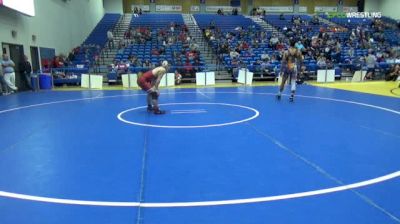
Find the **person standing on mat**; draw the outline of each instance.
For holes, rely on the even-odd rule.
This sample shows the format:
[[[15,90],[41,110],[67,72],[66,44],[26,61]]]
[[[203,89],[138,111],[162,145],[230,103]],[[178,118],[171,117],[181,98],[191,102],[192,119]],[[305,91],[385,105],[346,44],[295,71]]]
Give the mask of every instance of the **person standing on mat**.
[[[164,75],[168,70],[169,66],[168,61],[163,61],[161,66],[155,68],[144,73],[143,75],[138,78],[137,83],[138,85],[142,90],[147,92],[147,105],[148,103],[147,111],[158,115],[163,114],[165,114],[165,111],[159,109],[158,100],[160,94],[159,91],[159,85],[161,80]]]
[[[296,89],[296,84],[298,69],[297,70],[298,65],[301,65],[302,63],[303,58],[301,53],[295,46],[295,41],[291,39],[289,49],[284,52],[282,59],[281,71],[282,77],[282,81],[280,85],[279,91],[276,97],[279,101],[281,99],[281,95],[284,89],[286,81],[289,80],[289,84],[291,85],[291,95],[289,99],[291,103],[292,102],[294,101],[294,96]]]

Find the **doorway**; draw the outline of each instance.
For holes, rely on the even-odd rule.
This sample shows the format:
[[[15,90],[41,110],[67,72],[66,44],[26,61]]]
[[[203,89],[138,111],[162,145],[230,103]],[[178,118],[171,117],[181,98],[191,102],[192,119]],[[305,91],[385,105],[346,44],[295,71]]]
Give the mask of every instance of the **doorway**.
[[[22,75],[19,68],[20,63],[23,61],[24,52],[23,45],[4,43],[2,44],[3,54],[8,54],[10,58],[15,64],[15,68],[14,66],[15,72],[15,84],[18,88],[20,90],[25,90],[27,89],[27,85],[25,81],[25,79]]]
[[[32,72],[34,73],[38,73],[40,69],[39,56],[39,54],[38,47],[31,46],[30,49],[31,54],[31,58]]]

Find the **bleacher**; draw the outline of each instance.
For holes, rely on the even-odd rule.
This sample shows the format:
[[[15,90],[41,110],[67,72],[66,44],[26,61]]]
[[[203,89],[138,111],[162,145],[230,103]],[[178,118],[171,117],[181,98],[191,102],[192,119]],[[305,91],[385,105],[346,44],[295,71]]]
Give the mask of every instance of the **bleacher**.
[[[275,76],[276,71],[280,69],[280,64],[278,61],[269,63],[262,68],[257,64],[261,59],[261,54],[266,54],[270,55],[278,54],[278,52],[269,47],[268,41],[266,42],[258,38],[259,42],[257,47],[252,45],[252,40],[261,32],[265,32],[260,26],[251,19],[240,15],[236,16],[225,16],[205,14],[195,14],[194,17],[197,23],[201,29],[209,29],[212,21],[215,23],[215,29],[221,30],[221,34],[224,36],[228,33],[232,34],[236,37],[229,41],[229,48],[235,48],[240,42],[244,41],[249,44],[249,50],[242,50],[238,59],[242,65],[234,64],[229,54],[221,54],[219,56],[225,68],[233,73],[233,76],[236,76],[238,67],[247,67],[251,71],[255,73],[255,80],[262,77],[271,78]],[[219,48],[220,42],[217,38],[214,40],[210,40],[210,44],[217,54]],[[272,34],[267,32],[263,40],[265,40],[270,38]],[[238,37],[242,29],[246,35]]]
[[[279,30],[282,31],[284,27],[289,28],[291,28],[295,26],[295,24],[292,20],[293,16],[298,17],[303,21],[306,22],[300,24],[298,28],[306,30],[311,28],[311,31],[310,31],[303,33],[310,37],[319,33],[321,27],[326,29],[327,25],[328,24],[325,24],[320,21],[318,25],[314,25],[311,23],[312,17],[312,16],[305,14],[286,14],[284,15],[283,16],[284,19],[279,18],[282,17],[279,15],[267,15],[262,19],[273,26]]]
[[[79,48],[79,50],[75,55],[75,59],[72,64],[79,64],[87,66],[91,66],[95,55],[99,54],[101,50],[107,42],[107,31],[113,29],[117,23],[121,16],[120,14],[105,14],[103,18],[99,22],[84,42]]]
[[[107,40],[107,31],[113,29],[117,23],[121,16],[120,14],[116,14],[106,13],[90,34],[83,44],[86,45],[99,45],[102,47],[106,44]]]
[[[351,62],[361,57],[367,57],[369,49],[365,49],[358,47],[353,44],[352,46],[346,46],[342,47],[340,61],[338,64],[339,67],[343,69],[349,69],[353,71],[361,69],[365,69],[365,62],[355,64]],[[372,23],[373,25],[373,20],[369,18],[329,18],[324,13],[319,16],[348,29],[348,31],[343,34],[344,38],[339,38],[343,41],[347,40],[350,36],[351,32],[358,27],[365,28],[364,31],[371,35],[373,34]],[[378,41],[374,41],[371,45],[372,49],[381,49],[390,46],[394,47],[399,45],[400,41],[400,34],[398,29],[394,29],[387,27],[383,30],[384,38],[384,43],[379,43]],[[391,64],[396,63],[397,60],[389,61],[385,61],[378,62],[376,69],[383,74],[387,72]],[[393,23],[393,19],[383,17],[382,20],[385,23]],[[348,52],[351,47],[354,49],[354,54],[352,57]]]
[[[138,17],[133,17],[131,21],[131,27],[137,28],[138,27],[149,27],[151,30],[168,27],[172,22],[180,26],[184,24],[184,22],[183,18],[181,14],[144,14]]]
[[[274,77],[280,69],[280,61],[269,62],[260,66],[262,54],[278,56],[281,52],[270,47],[269,43],[272,33],[266,32],[256,23],[251,19],[240,15],[236,16],[225,16],[210,14],[193,14],[199,29],[217,31],[223,37],[228,33],[234,37],[228,41],[229,48],[235,48],[239,43],[246,42],[250,49],[241,51],[237,62],[233,63],[232,59],[229,54],[218,54],[221,42],[226,41],[222,38],[218,38],[208,41],[227,71],[232,71],[240,67],[245,67],[255,73],[255,77]],[[133,17],[129,25],[134,29],[146,28],[150,30],[151,38],[143,43],[129,44],[115,56],[115,62],[128,63],[128,58],[134,56],[142,62],[149,60],[153,66],[157,66],[164,60],[169,61],[172,66],[170,72],[179,67],[183,67],[187,59],[185,52],[178,58],[173,57],[176,52],[182,52],[184,48],[181,42],[165,46],[156,39],[160,30],[171,32],[169,28],[172,23],[177,25],[173,35],[179,36],[180,28],[185,24],[181,14],[145,14],[138,17]],[[113,28],[121,15],[115,14],[106,14],[83,44],[87,46],[76,56],[74,63],[90,66],[92,59],[99,51],[98,45],[103,46],[107,41],[107,31]],[[296,26],[292,20],[292,16],[299,16],[303,22],[296,27],[309,31],[304,33],[306,37],[316,36],[323,30],[330,28],[322,21],[317,25],[311,24],[312,16],[304,14],[285,14],[283,20],[277,15],[267,15],[262,19],[282,32],[284,27],[289,28]],[[339,60],[335,62],[333,67],[336,71],[336,75],[340,78],[342,69],[348,69],[353,70],[360,69],[366,64],[353,64],[354,59],[368,55],[368,49],[352,46],[342,45]],[[338,25],[349,29],[331,33],[333,38],[338,38],[343,43],[348,40],[352,29],[359,27],[371,27],[372,19],[340,18],[329,18],[325,15],[318,15]],[[391,45],[398,45],[400,41],[400,33],[398,29],[384,29],[385,40]],[[304,65],[309,73],[315,74],[319,67],[315,59],[305,56]],[[132,66],[128,69],[133,73],[149,70],[141,66]],[[389,68],[389,62],[380,62],[378,68],[385,72]],[[157,49],[165,47],[165,53],[158,55],[152,54],[153,49]],[[200,70],[206,70],[207,66],[200,54]],[[354,55],[350,56],[348,52],[351,47],[354,47]],[[395,24],[390,18],[384,18],[384,22]],[[256,47],[252,43],[256,36],[259,42]],[[259,38],[260,32],[265,32],[263,39]],[[215,28],[210,30],[210,24],[214,24]],[[331,57],[337,57],[334,52]],[[190,64],[194,63],[192,58]]]
[[[114,28],[121,16],[120,14],[105,14],[90,34],[86,39],[81,46],[78,47],[75,53],[74,59],[68,67],[60,68],[53,68],[51,73],[55,74],[54,85],[60,85],[79,84],[81,79],[81,74],[87,73],[89,72],[89,68],[93,66],[94,62],[94,58],[99,55],[102,49],[107,41],[107,31]],[[58,74],[63,74],[63,76],[56,75]]]
[[[258,24],[254,23],[254,21],[241,15],[234,16],[230,15],[224,16],[209,14],[194,14],[194,17],[200,29],[204,29],[208,27],[209,26],[211,22],[215,22],[215,25],[223,32],[229,32],[234,30],[235,28],[240,27],[247,28],[251,26],[255,29],[260,30],[261,28]]]
[[[133,29],[137,29],[146,28],[150,29],[151,34],[151,38],[144,43],[139,43],[131,44],[123,49],[123,52],[119,52],[115,57],[115,63],[119,62],[128,63],[128,59],[130,56],[134,56],[140,60],[141,62],[150,61],[153,67],[160,65],[163,60],[167,60],[171,66],[169,72],[173,72],[177,69],[184,67],[186,60],[189,60],[190,64],[194,65],[194,59],[188,59],[185,54],[182,54],[179,59],[174,57],[174,53],[182,53],[184,49],[182,42],[178,41],[173,44],[164,46],[162,42],[160,43],[157,38],[158,31],[163,30],[167,33],[171,33],[170,27],[172,23],[177,27],[174,31],[174,36],[177,37],[181,31],[184,24],[183,18],[181,14],[144,14],[140,16],[132,18],[130,25]],[[134,73],[147,70],[150,68],[139,66],[130,66],[129,70]],[[151,54],[153,49],[159,49],[164,47],[165,53],[158,55]],[[204,70],[205,66],[203,57],[199,55],[200,62],[198,70]],[[115,72],[110,72],[109,77],[115,78]],[[185,49],[185,53],[189,52],[189,48]]]

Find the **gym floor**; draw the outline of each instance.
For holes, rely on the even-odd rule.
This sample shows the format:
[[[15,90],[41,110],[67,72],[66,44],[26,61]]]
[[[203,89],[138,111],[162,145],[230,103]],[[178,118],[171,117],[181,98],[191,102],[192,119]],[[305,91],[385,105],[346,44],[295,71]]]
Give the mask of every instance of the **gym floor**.
[[[286,94],[279,102],[275,98],[277,86],[209,88],[188,88],[162,89],[160,99],[161,107],[168,113],[161,116],[146,113],[144,92],[136,90],[72,91],[26,92],[0,98],[0,192],[0,224],[89,223],[103,224],[110,223],[175,223],[305,223],[310,224],[365,223],[378,224],[400,223],[400,131],[400,100],[396,93],[396,83],[366,83],[362,89],[357,85],[349,87],[342,83],[317,86],[317,84],[299,86],[295,102],[290,103]]]

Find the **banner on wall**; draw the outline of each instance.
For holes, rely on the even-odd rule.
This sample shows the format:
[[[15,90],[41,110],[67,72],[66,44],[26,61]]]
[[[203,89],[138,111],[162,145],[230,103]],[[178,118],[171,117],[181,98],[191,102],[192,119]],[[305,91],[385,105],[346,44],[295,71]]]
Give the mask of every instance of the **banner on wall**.
[[[307,6],[299,6],[299,12],[302,13],[307,13],[308,9]]]
[[[192,5],[190,9],[190,11],[195,12],[196,12],[200,11],[200,7],[197,5]]]
[[[318,12],[337,12],[338,10],[336,6],[315,6],[315,10],[313,11]]]
[[[293,12],[294,10],[293,6],[261,6],[260,9],[265,10],[267,12]]]
[[[182,6],[180,5],[156,5],[156,11],[159,12],[167,12],[171,11],[176,12],[181,12],[182,10]]]
[[[135,7],[140,8],[143,10],[141,11],[149,12],[150,10],[150,6],[148,5],[131,5],[131,9],[133,13]]]
[[[217,9],[221,9],[225,12],[231,12],[234,8],[238,9],[239,12],[241,12],[241,7],[224,6],[206,6],[206,12],[216,12],[219,10]]]
[[[343,12],[347,13],[350,12],[358,12],[358,7],[348,7],[344,6],[343,8]]]

